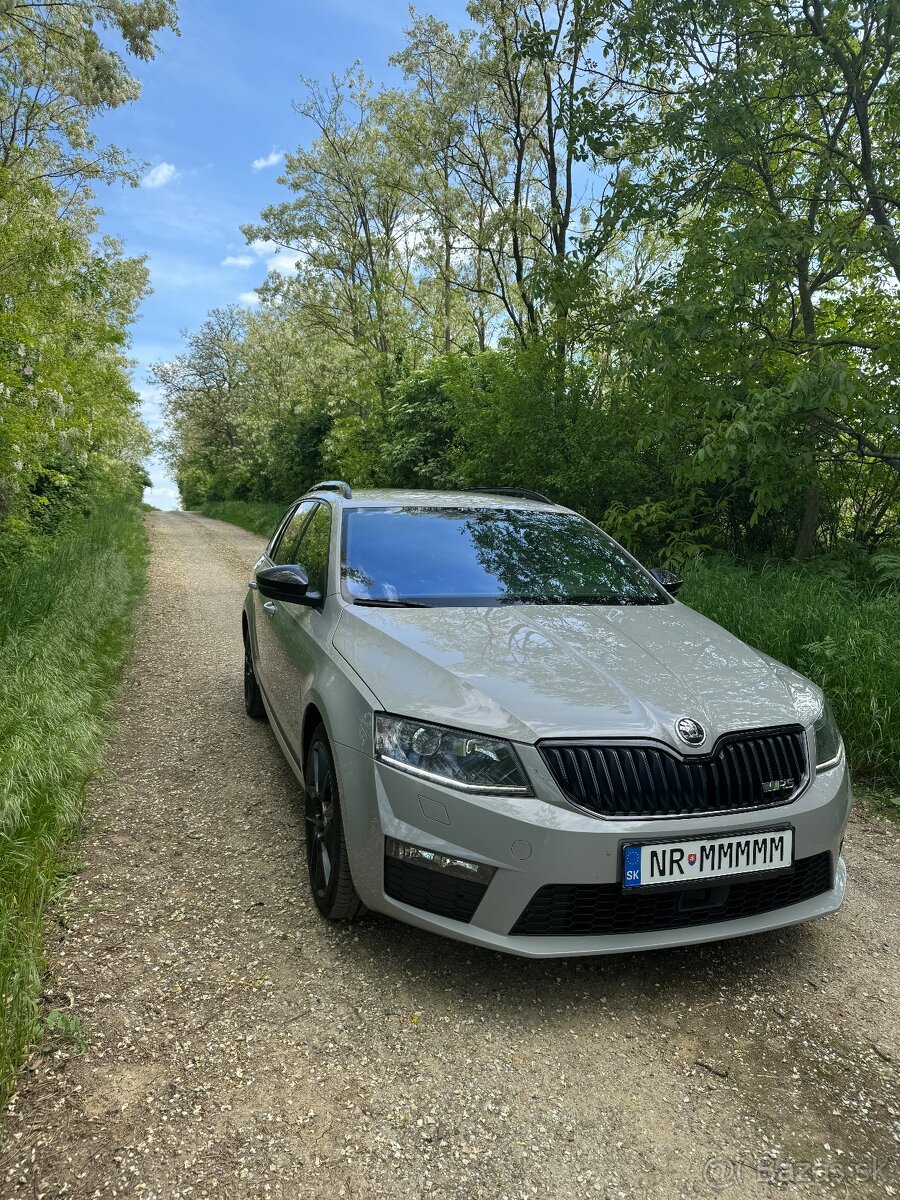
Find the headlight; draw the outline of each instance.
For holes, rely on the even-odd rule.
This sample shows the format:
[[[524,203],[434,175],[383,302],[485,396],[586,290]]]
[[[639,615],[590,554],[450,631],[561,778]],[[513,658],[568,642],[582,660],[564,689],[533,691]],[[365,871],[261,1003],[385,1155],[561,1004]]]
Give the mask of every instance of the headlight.
[[[512,746],[506,741],[386,714],[378,713],[375,719],[375,755],[378,760],[423,779],[428,779],[470,792],[530,795],[531,789]]]
[[[829,705],[826,700],[820,715],[814,724],[816,769],[819,773],[836,765],[840,759],[842,747],[842,740]]]

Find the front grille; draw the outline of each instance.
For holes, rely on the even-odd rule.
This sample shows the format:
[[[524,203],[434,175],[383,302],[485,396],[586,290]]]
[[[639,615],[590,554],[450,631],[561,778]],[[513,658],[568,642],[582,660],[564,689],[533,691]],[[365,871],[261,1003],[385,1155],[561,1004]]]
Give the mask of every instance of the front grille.
[[[802,902],[829,891],[832,885],[831,855],[825,853],[797,860],[790,872],[723,885],[719,881],[707,888],[678,888],[647,892],[624,892],[618,884],[596,885],[548,885],[538,890],[512,929],[512,935],[543,937],[562,937],[655,932],[734,920],[765,913]]]
[[[684,756],[658,743],[607,744],[603,742],[542,743],[539,748],[559,788],[574,805],[601,816],[639,818],[744,811],[784,804],[796,798],[806,785],[808,775],[805,733],[800,725],[722,736],[709,754]],[[764,791],[764,785],[790,781],[787,787]]]
[[[391,898],[432,913],[467,923],[472,917],[487,889],[487,884],[446,874],[386,855],[384,862],[384,892]]]

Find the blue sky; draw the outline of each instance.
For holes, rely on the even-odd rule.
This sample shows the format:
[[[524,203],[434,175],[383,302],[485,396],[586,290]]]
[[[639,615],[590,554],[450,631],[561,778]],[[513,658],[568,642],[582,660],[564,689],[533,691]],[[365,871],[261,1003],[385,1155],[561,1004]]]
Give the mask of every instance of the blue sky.
[[[144,85],[140,101],[105,116],[98,132],[149,165],[141,188],[101,188],[97,197],[105,210],[102,231],[124,238],[128,253],[148,257],[153,294],[145,301],[134,332],[135,386],[141,395],[145,419],[152,428],[160,428],[160,400],[146,378],[149,365],[179,353],[181,330],[198,327],[210,307],[248,299],[265,277],[272,253],[247,248],[239,227],[256,219],[264,206],[288,193],[277,185],[281,154],[307,140],[310,133],[291,105],[302,96],[301,76],[329,77],[358,60],[376,81],[394,79],[386,59],[401,46],[410,15],[405,0],[243,0],[180,0],[181,37],[163,36],[161,53],[153,63],[132,65]],[[160,508],[177,507],[179,497],[162,464],[155,459],[150,466],[154,485],[146,499]],[[465,23],[465,0],[431,0],[420,6],[456,25]]]

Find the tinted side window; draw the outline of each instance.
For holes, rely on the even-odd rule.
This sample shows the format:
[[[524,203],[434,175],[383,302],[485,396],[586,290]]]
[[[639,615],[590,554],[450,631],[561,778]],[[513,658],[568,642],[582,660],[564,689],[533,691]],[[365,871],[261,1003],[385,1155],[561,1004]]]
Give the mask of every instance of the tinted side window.
[[[296,562],[296,549],[299,539],[310,513],[315,506],[315,501],[307,501],[298,505],[282,531],[270,554],[273,564],[282,565]]]
[[[309,590],[325,595],[331,524],[331,515],[329,507],[320,503],[301,537],[296,560],[307,572],[309,579]]]

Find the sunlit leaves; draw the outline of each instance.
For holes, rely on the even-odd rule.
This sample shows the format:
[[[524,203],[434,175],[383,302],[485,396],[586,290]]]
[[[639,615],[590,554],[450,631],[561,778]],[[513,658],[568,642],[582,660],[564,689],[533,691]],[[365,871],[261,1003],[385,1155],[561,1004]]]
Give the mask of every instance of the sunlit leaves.
[[[91,124],[98,112],[133,99],[139,90],[122,57],[107,44],[108,33],[120,34],[129,53],[150,58],[158,30],[174,23],[174,6],[166,0],[111,0],[101,3],[70,2],[0,6],[0,553],[8,553],[43,531],[56,532],[71,512],[89,509],[110,495],[134,495],[144,477],[140,462],[149,450],[149,437],[137,414],[137,399],[128,382],[127,329],[148,283],[144,263],[126,258],[116,241],[96,237],[96,216],[86,184],[93,178],[126,174],[126,158],[118,149],[99,145]]]

